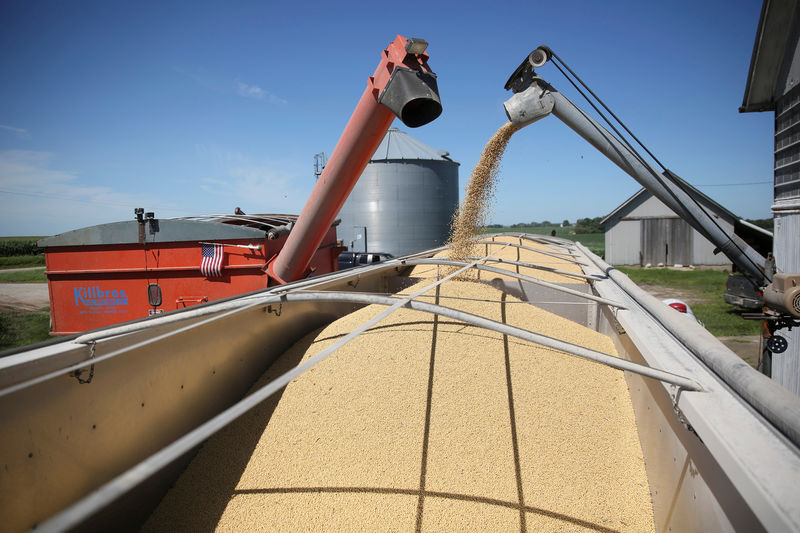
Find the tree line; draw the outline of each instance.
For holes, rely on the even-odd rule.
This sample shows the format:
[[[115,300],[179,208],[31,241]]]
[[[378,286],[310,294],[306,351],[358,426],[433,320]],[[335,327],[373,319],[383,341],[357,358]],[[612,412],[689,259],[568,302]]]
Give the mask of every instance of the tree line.
[[[596,217],[592,218],[581,218],[576,221],[574,226],[567,218],[560,223],[547,220],[542,221],[520,222],[508,226],[500,224],[490,224],[486,226],[489,228],[519,228],[560,227],[569,227],[570,231],[577,234],[600,233],[604,232],[601,222],[604,217]]]
[[[510,228],[565,227],[569,227],[571,232],[578,234],[582,234],[603,233],[605,230],[601,223],[604,217],[598,217],[590,218],[579,218],[573,226],[567,219],[560,223],[547,220],[542,221],[520,222],[508,226],[501,224],[490,224],[486,227],[496,229],[509,227]],[[747,221],[772,232],[774,224],[774,219],[769,218],[767,219],[749,219]]]

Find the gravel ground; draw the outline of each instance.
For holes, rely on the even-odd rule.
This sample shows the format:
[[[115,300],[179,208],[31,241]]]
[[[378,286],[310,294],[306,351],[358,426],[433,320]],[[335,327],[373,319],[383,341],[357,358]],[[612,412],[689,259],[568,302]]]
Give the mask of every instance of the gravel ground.
[[[5,311],[36,311],[44,307],[49,306],[49,298],[48,287],[46,283],[0,283],[0,310]]]
[[[32,267],[16,268],[4,269],[0,269],[0,273],[7,273],[27,271],[40,270],[45,270],[46,266],[39,266],[37,267]]]
[[[760,354],[760,337],[757,335],[742,335],[738,336],[733,336],[717,337],[723,344],[749,364],[755,368],[758,362]],[[690,307],[700,302],[692,291],[681,291],[673,288],[650,284],[640,283],[638,286],[660,300],[668,298],[675,298],[685,301]]]

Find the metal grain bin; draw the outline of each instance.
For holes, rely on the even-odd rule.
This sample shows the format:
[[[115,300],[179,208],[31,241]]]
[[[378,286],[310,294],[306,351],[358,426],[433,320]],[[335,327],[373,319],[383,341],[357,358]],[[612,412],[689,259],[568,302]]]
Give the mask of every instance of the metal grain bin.
[[[350,250],[361,252],[381,252],[399,256],[439,246],[447,242],[450,220],[458,204],[458,163],[449,158],[448,152],[435,149],[392,127],[385,136],[340,212],[339,237]]]

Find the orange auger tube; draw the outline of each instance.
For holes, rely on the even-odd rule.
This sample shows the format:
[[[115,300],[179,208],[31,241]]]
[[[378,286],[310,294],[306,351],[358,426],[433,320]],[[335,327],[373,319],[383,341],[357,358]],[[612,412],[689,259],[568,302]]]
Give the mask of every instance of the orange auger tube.
[[[440,115],[442,110],[435,75],[427,66],[426,41],[419,39],[407,39],[399,34],[383,53],[375,75],[369,78],[367,87],[281,251],[269,264],[267,269],[271,284],[280,284],[297,280],[307,275],[311,260],[343,204],[380,143],[396,115],[409,127],[416,127],[429,123]]]

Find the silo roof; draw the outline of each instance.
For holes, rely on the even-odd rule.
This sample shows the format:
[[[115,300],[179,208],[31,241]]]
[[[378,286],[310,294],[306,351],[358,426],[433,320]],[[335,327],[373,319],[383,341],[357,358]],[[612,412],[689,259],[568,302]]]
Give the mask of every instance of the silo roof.
[[[449,157],[449,152],[435,149],[410,136],[410,135],[396,128],[390,128],[387,132],[371,159],[371,161],[404,160],[431,160],[452,162],[458,164]]]

